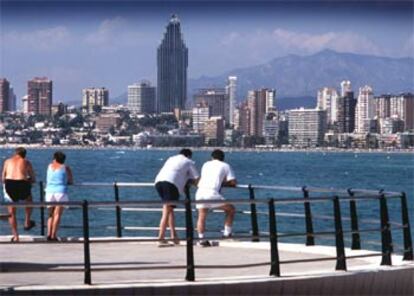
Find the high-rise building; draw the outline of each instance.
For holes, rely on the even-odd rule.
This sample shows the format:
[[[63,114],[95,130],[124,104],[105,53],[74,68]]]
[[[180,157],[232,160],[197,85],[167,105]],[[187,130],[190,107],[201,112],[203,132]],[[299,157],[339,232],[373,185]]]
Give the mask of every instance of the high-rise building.
[[[104,106],[108,106],[109,102],[109,91],[104,87],[100,88],[91,88],[83,89],[82,108],[84,112],[88,113],[95,112],[99,112]]]
[[[278,142],[279,128],[279,118],[277,113],[275,112],[271,112],[266,114],[263,125],[263,135],[265,139],[265,143],[268,145],[273,145],[277,143]]]
[[[276,104],[275,103],[276,94],[275,90],[271,89],[260,89],[248,92],[247,105],[250,111],[250,129],[248,135],[253,136],[263,136],[263,125],[265,114],[275,109]]]
[[[355,131],[358,133],[368,133],[370,130],[370,121],[375,115],[375,104],[374,100],[373,91],[371,87],[366,85],[359,89],[359,93],[357,101],[356,109],[355,114]]]
[[[327,114],[327,121],[328,125],[330,125],[337,121],[337,106],[338,94],[336,89],[332,88],[325,87],[317,92],[317,108],[319,109],[326,110]]]
[[[405,130],[414,130],[414,94],[410,93],[404,93],[396,96],[392,96],[390,100],[390,116],[399,118],[404,121],[405,125]]]
[[[195,104],[206,105],[210,107],[211,116],[222,116],[228,124],[229,120],[229,97],[226,93],[225,88],[210,88],[206,89],[199,89],[197,93],[194,96],[194,100]]]
[[[52,89],[53,85],[52,81],[45,77],[36,77],[33,79],[28,81],[28,106],[27,111],[30,113],[49,115],[51,115],[51,109],[52,105],[53,95]]]
[[[150,82],[146,81],[142,81],[141,83],[138,83],[128,86],[128,108],[131,112],[145,114],[150,114],[155,112],[155,87],[151,86]]]
[[[8,111],[16,111],[16,96],[14,92],[14,90],[12,86],[10,86],[9,91],[8,107]]]
[[[326,129],[326,111],[319,109],[307,109],[302,108],[298,109],[289,110],[289,119],[288,123],[290,144],[301,147],[309,147],[322,146],[324,142],[324,137]]]
[[[354,97],[354,93],[351,91],[345,93],[345,96],[338,97],[337,112],[337,119],[336,124],[337,132],[342,133],[350,133],[354,132],[355,126],[355,114],[356,100]]]
[[[29,103],[28,95],[26,95],[22,97],[22,112],[24,113],[28,113],[29,111],[29,105],[28,101]]]
[[[235,122],[234,117],[235,108],[236,104],[236,93],[237,81],[237,77],[235,76],[229,76],[228,79],[228,83],[226,87],[226,92],[228,96],[229,100],[229,112],[228,121],[231,126],[234,126]]]
[[[239,109],[238,115],[239,119],[238,126],[239,126],[238,130],[242,133],[246,135],[250,135],[251,127],[251,111],[248,106],[247,102],[243,102],[245,103],[242,103]]]
[[[374,98],[375,110],[376,111],[375,116],[377,116],[379,118],[388,118],[391,116],[390,111],[390,109],[391,95],[382,95],[378,97],[376,97]]]
[[[341,85],[341,96],[343,97],[347,95],[345,94],[352,91],[352,86],[350,81],[345,80],[343,81],[342,81],[340,85]]]
[[[213,116],[208,119],[204,126],[205,143],[208,145],[215,146],[222,146],[224,142],[224,118],[220,116]]]
[[[192,112],[193,130],[197,132],[198,133],[202,133],[204,130],[205,123],[207,122],[211,115],[210,109],[211,111],[211,109],[208,105],[204,104],[197,104],[192,110]]]
[[[0,113],[2,113],[8,111],[9,111],[9,99],[10,85],[8,80],[4,78],[0,79]]]
[[[185,109],[187,94],[187,78],[188,56],[188,50],[182,38],[180,21],[176,15],[173,14],[166,28],[166,31],[160,45],[157,50],[157,112],[173,112],[175,108]]]

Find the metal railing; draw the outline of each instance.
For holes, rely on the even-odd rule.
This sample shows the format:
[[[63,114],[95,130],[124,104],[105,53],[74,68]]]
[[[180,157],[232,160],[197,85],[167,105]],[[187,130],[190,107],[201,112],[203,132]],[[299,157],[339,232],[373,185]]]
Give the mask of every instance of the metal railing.
[[[270,276],[280,276],[280,265],[331,260],[336,260],[336,270],[347,270],[347,259],[381,256],[381,265],[392,265],[391,255],[394,247],[392,242],[391,229],[402,229],[404,246],[403,251],[403,260],[413,260],[413,250],[408,211],[406,193],[389,192],[352,189],[342,190],[306,187],[263,186],[241,185],[237,188],[248,189],[249,199],[234,199],[228,201],[234,205],[250,205],[250,211],[241,212],[250,215],[251,235],[245,236],[236,236],[232,239],[243,238],[250,238],[254,243],[264,238],[269,240],[270,246],[270,261],[260,263],[232,265],[196,265],[194,261],[194,244],[193,205],[200,203],[221,204],[223,200],[199,201],[191,201],[189,189],[186,189],[186,200],[168,203],[184,207],[185,216],[186,266],[173,266],[167,268],[186,268],[185,280],[190,281],[195,281],[195,269],[200,268],[235,268],[270,265]],[[45,235],[44,208],[51,205],[61,205],[82,208],[82,221],[83,237],[82,241],[66,241],[62,243],[82,243],[84,251],[84,284],[92,284],[90,245],[92,243],[157,241],[157,239],[132,238],[119,240],[113,239],[90,240],[89,233],[89,212],[91,208],[115,208],[116,237],[122,237],[122,223],[121,210],[127,206],[160,206],[165,204],[161,201],[147,200],[120,201],[119,187],[152,187],[154,183],[127,183],[123,182],[105,183],[80,183],[75,186],[101,186],[112,187],[114,191],[114,201],[91,201],[50,203],[44,202],[44,188],[43,183],[39,181],[40,201],[26,204],[13,204],[13,206],[20,207],[30,206],[40,208],[41,230],[41,235]],[[278,239],[286,237],[299,237],[304,235],[306,239],[305,245],[315,245],[315,238],[319,236],[333,236],[335,240],[336,257],[329,257],[289,260],[279,260]],[[360,234],[366,232],[381,232],[381,252],[372,254],[345,256],[344,234],[351,234],[352,241],[350,249],[361,249],[361,239]],[[371,222],[380,223],[380,228],[358,229],[357,201],[379,200],[380,221],[371,220]],[[302,233],[278,233],[276,217],[304,217],[306,231]],[[270,190],[279,190],[303,193],[302,197],[257,199],[254,192],[259,189]],[[401,223],[391,222],[389,218],[387,199],[400,199],[401,207]],[[304,204],[304,214],[278,213],[274,205],[290,204]],[[311,204],[331,202],[333,216],[312,215]],[[334,231],[314,231],[313,224],[316,218],[334,221]],[[268,234],[260,233],[258,219],[259,214],[268,216]],[[341,217],[341,202],[349,202],[350,218]],[[344,230],[342,221],[349,220],[351,225],[351,230]],[[257,205],[267,206],[267,212],[257,212]],[[311,192],[323,193],[325,196],[310,197]],[[114,268],[100,268],[93,271],[107,271]],[[48,243],[39,241],[29,241],[24,243]],[[7,203],[1,203],[0,206],[11,206]],[[145,267],[127,268],[130,269],[145,269]]]

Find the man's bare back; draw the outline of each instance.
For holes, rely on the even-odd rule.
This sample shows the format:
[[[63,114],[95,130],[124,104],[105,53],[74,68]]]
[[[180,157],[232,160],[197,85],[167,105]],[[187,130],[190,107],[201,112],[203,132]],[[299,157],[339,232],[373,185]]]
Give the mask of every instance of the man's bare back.
[[[18,155],[15,155],[10,158],[6,160],[4,164],[2,176],[3,180],[23,180],[28,181],[32,183],[35,182],[35,178],[32,167],[31,162],[27,160]]]

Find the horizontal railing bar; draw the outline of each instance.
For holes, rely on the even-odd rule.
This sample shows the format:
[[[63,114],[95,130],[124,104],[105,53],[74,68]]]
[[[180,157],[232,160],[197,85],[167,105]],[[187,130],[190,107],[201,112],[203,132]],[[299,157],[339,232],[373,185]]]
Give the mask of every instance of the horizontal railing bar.
[[[322,261],[326,261],[337,260],[337,257],[325,257],[323,258],[318,258],[304,259],[290,260],[280,261],[280,264],[285,264],[302,263],[315,262]]]
[[[384,254],[382,253],[376,253],[374,254],[370,254],[354,255],[348,256],[345,258],[350,259],[360,258],[371,257],[381,256]]]
[[[333,193],[348,194],[348,190],[352,190],[352,193],[357,194],[371,194],[378,195],[381,190],[353,189],[341,189],[329,188],[311,187],[303,186],[299,187],[295,186],[288,186],[266,185],[250,185],[253,189],[269,189],[274,190],[287,191],[302,192],[305,187],[308,192]],[[155,183],[151,182],[120,182],[115,181],[111,182],[81,182],[73,184],[72,186],[87,187],[95,186],[97,187],[114,186],[115,184],[119,187],[153,187]],[[394,195],[401,196],[401,192],[383,191],[382,194],[387,195]],[[249,188],[249,185],[246,184],[239,184],[234,188],[245,189]],[[37,183],[33,183],[33,185],[37,185]]]
[[[93,263],[92,266],[91,271],[95,272],[95,271],[99,272],[108,271],[120,271],[120,270],[124,271],[133,270],[158,270],[177,269],[185,269],[186,267],[185,265],[181,265],[163,266],[152,266],[132,267],[113,267],[97,268],[93,268]]]
[[[263,262],[259,263],[242,264],[228,265],[195,265],[195,268],[200,269],[216,269],[218,268],[223,269],[242,268],[255,267],[268,265],[271,263],[269,262]]]
[[[346,230],[342,232],[345,234],[346,233],[356,233],[371,232],[380,232],[383,230],[380,228],[373,228],[371,229],[365,229],[354,231],[350,230]]]

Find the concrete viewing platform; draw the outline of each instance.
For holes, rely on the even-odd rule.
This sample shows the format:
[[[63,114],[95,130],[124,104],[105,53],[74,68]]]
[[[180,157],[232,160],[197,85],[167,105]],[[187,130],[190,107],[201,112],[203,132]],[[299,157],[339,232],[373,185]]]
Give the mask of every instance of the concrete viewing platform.
[[[347,271],[335,271],[336,260],[319,261],[303,263],[281,264],[281,277],[269,276],[270,262],[270,242],[246,242],[226,240],[220,242],[219,246],[203,248],[194,246],[195,282],[185,281],[186,267],[186,249],[184,241],[178,246],[159,248],[155,242],[111,242],[93,243],[103,238],[92,238],[90,247],[92,271],[92,285],[84,285],[84,261],[83,244],[66,243],[62,242],[41,244],[36,242],[44,241],[44,237],[30,236],[21,236],[21,240],[28,243],[0,244],[0,295],[108,295],[179,295],[204,294],[251,295],[256,294],[289,295],[293,294],[312,295],[362,294],[367,295],[414,295],[414,261],[402,261],[402,256],[392,255],[392,266],[380,266],[381,256],[347,259]],[[335,257],[336,253],[335,247],[278,243],[280,261]],[[351,256],[376,253],[371,251],[345,249],[346,257]],[[9,236],[2,236],[0,242],[9,241]],[[253,266],[259,263],[266,263],[261,266]],[[119,241],[129,239],[120,237]]]

